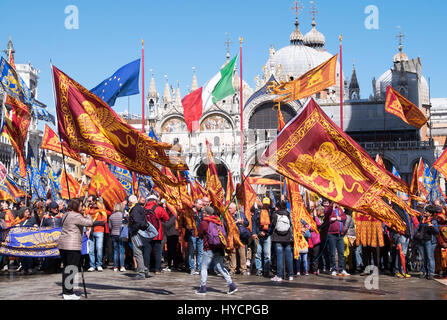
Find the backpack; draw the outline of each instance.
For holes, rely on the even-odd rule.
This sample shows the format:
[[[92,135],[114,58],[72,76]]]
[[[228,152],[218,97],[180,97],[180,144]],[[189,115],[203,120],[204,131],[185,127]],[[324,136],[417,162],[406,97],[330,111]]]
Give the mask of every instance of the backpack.
[[[275,231],[280,235],[285,235],[289,232],[290,228],[290,220],[288,216],[286,215],[282,215],[278,214],[277,216],[277,220],[275,228]]]
[[[158,205],[155,204],[152,208],[148,209],[145,209],[145,215],[148,222],[150,222],[158,231],[160,228],[160,222],[158,218],[156,216],[155,211],[158,206]]]
[[[210,246],[217,247],[226,247],[227,244],[226,239],[226,233],[225,229],[223,225],[219,225],[213,222],[209,222],[207,236],[208,243]]]

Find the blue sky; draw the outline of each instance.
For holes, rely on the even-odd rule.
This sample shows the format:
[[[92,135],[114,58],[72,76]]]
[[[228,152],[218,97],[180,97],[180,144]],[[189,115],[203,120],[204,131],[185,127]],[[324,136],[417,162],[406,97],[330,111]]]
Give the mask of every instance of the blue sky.
[[[203,84],[216,73],[225,61],[226,49],[224,45],[227,31],[233,44],[230,49],[232,57],[239,52],[238,36],[244,36],[243,72],[245,80],[254,88],[254,77],[262,72],[262,68],[268,58],[268,49],[272,43],[276,50],[288,45],[295,18],[292,1],[238,0],[215,1],[209,0],[171,0],[167,1],[143,0],[114,1],[97,0],[48,0],[44,1],[21,1],[20,8],[14,1],[2,1],[2,20],[0,32],[0,46],[3,51],[11,35],[16,52],[15,57],[16,64],[31,61],[33,66],[41,70],[39,84],[39,100],[47,104],[50,110],[54,110],[54,104],[49,61],[89,89],[95,86],[121,66],[141,56],[141,39],[145,38],[145,92],[147,93],[151,74],[149,70],[153,69],[158,90],[162,95],[165,82],[164,75],[168,75],[170,84],[176,87],[179,80],[183,98],[192,79],[192,67],[196,66],[199,85]],[[397,25],[401,27],[406,36],[404,40],[404,51],[410,58],[421,57],[424,77],[431,79],[432,97],[447,97],[445,82],[447,67],[445,56],[447,45],[445,41],[447,2],[443,0],[432,0],[424,2],[397,0],[390,1],[382,0],[315,0],[318,10],[317,29],[326,36],[326,49],[333,54],[338,52],[338,35],[342,32],[344,39],[343,59],[345,73],[350,76],[354,60],[363,98],[367,98],[372,92],[371,80],[378,77],[392,66],[392,59],[398,48]],[[363,23],[368,15],[363,12],[368,5],[375,5],[379,10],[379,30],[367,30]],[[67,30],[64,25],[67,16],[64,12],[67,5],[76,5],[79,10],[79,30]],[[301,1],[304,7],[299,17],[301,30],[304,34],[311,29],[310,1]],[[130,98],[132,113],[141,113],[141,95],[135,95]],[[127,110],[128,98],[118,98],[115,111]]]

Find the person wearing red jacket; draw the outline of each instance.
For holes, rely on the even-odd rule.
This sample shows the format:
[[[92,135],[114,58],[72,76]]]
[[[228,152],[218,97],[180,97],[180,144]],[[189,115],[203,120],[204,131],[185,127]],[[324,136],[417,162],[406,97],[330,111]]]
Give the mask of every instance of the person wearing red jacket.
[[[144,252],[145,264],[150,268],[150,262],[151,252],[154,251],[155,261],[155,274],[160,274],[162,269],[161,265],[162,251],[162,247],[161,243],[163,239],[163,229],[162,222],[168,222],[170,218],[168,214],[164,208],[158,204],[158,198],[156,195],[152,195],[147,198],[148,201],[145,206],[146,212],[146,219],[153,224],[158,231],[158,235],[150,241],[149,250]],[[155,215],[155,219],[150,217],[151,213]]]

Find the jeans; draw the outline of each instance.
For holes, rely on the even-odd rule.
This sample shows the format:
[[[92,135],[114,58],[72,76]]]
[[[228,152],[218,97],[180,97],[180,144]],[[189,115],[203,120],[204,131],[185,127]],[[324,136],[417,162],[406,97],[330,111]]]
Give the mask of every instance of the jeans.
[[[256,247],[255,264],[257,271],[262,271],[262,252],[264,252],[264,274],[268,274],[270,270],[271,250],[271,237],[269,236],[267,237],[260,237],[259,239]]]
[[[316,272],[318,271],[319,267],[319,263],[318,259],[320,255],[320,249],[321,245],[320,243],[315,245],[310,250],[311,267],[311,271]]]
[[[89,249],[90,267],[93,268],[102,267],[103,247],[104,233],[102,232],[93,232],[90,236],[88,242]],[[95,253],[95,246],[96,248],[96,256]],[[96,265],[95,263],[96,260]]]
[[[359,270],[363,264],[362,257],[362,246],[360,243],[355,249],[355,254],[356,266]]]
[[[436,247],[436,244],[432,244],[431,240],[429,240],[418,244],[418,249],[420,250],[422,257],[422,268],[421,268],[425,275],[431,275],[433,276],[435,272],[435,268],[434,251]]]
[[[233,282],[228,272],[224,266],[224,257],[223,252],[214,252],[209,250],[204,252],[203,253],[200,276],[201,278],[201,286],[206,286],[207,277],[208,273],[208,267],[212,261],[214,263],[218,271],[224,278],[228,286]]]
[[[293,274],[293,257],[292,253],[291,244],[289,243],[275,243],[276,258],[277,264],[277,276],[280,278],[284,277],[283,276],[283,253],[285,253],[285,259],[287,272],[289,277],[294,275]]]
[[[196,271],[200,271],[201,269],[203,250],[203,239],[198,238],[200,237],[195,237],[191,236],[189,239],[188,243],[189,253],[189,263],[190,271],[194,271],[194,268]],[[197,263],[195,260],[195,253],[197,250]],[[195,267],[196,264],[196,269]]]
[[[150,242],[149,239],[141,237],[137,235],[136,235],[131,238],[132,243],[133,255],[134,256],[137,263],[137,270],[136,272],[140,275],[145,276],[145,275],[148,271],[148,266],[145,265],[144,252],[148,251],[148,247],[150,246]],[[137,246],[136,238],[137,236],[141,240],[142,246]]]
[[[303,273],[308,273],[308,253],[300,253],[298,258],[297,261],[296,268],[297,266],[297,273],[299,273],[301,269],[301,262],[303,262]]]
[[[114,267],[117,268],[124,266],[124,262],[125,244],[123,240],[120,240],[119,236],[112,236],[113,249],[113,253]]]
[[[152,250],[154,252],[155,260],[155,270],[156,272],[161,271],[161,263],[162,251],[161,240],[153,240],[148,243],[147,250],[143,250],[145,264],[149,270],[150,268],[150,264],[151,254]]]
[[[344,268],[344,238],[342,235],[338,234],[329,234],[328,232],[327,239],[329,247],[330,257],[330,271],[337,271],[336,268],[335,250],[337,250],[338,258],[338,271],[339,273],[343,272]]]
[[[405,235],[399,235],[399,236],[397,239],[396,246],[399,244],[401,244],[404,256],[406,256],[410,239],[409,238],[404,236]],[[395,259],[395,269],[396,273],[399,272],[404,273],[404,269],[402,265],[400,256],[400,252],[397,248],[396,250]]]

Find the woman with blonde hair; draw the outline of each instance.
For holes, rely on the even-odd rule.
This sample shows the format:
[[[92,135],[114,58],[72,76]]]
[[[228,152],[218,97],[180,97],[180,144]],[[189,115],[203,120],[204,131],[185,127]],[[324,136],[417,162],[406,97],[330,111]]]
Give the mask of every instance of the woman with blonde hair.
[[[124,211],[124,203],[117,203],[114,207],[114,212],[110,215],[108,223],[113,246],[114,268],[114,272],[120,271],[121,272],[125,272],[126,270],[124,266],[125,241],[127,241],[127,235],[122,234],[122,229],[127,227],[125,222],[123,221],[126,217]]]

